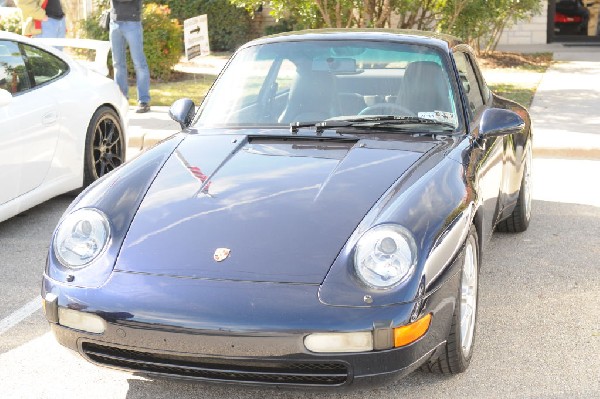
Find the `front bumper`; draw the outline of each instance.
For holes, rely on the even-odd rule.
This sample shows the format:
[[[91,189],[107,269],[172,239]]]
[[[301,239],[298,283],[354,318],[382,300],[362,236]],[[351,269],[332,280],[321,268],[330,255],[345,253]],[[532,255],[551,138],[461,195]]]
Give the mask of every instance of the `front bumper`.
[[[106,321],[106,329],[103,334],[93,334],[57,325],[50,304],[46,306],[47,317],[58,341],[96,364],[154,376],[232,383],[290,386],[336,387],[377,382],[405,375],[436,355],[436,350],[445,344],[458,290],[458,277],[454,275],[425,301],[421,314],[433,313],[432,322],[427,333],[416,342],[399,348],[356,353],[311,353],[304,347],[304,336],[316,332],[340,332],[369,331],[382,322],[395,326],[407,324],[415,303],[381,307],[352,308],[327,306],[320,303],[317,296],[318,286],[215,281],[169,278],[167,285],[164,277],[115,272],[101,289],[85,289],[67,286],[45,278],[42,293],[43,297],[56,297],[55,305],[98,315]]]

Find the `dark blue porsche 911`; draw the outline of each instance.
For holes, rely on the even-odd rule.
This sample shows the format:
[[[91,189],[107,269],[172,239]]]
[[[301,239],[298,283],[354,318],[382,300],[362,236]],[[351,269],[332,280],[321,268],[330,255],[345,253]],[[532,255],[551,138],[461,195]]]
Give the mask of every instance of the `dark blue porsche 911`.
[[[419,367],[427,371],[454,374],[466,370],[473,355],[478,303],[478,277],[483,250],[493,230],[520,232],[528,228],[531,212],[531,133],[529,116],[522,106],[494,95],[486,85],[470,48],[451,37],[407,31],[349,31],[305,31],[259,39],[242,46],[234,55],[198,109],[188,98],[175,102],[169,113],[184,129],[91,185],[68,208],[54,233],[43,280],[44,312],[58,341],[94,363],[148,375],[233,383],[287,386],[340,387],[404,375]]]

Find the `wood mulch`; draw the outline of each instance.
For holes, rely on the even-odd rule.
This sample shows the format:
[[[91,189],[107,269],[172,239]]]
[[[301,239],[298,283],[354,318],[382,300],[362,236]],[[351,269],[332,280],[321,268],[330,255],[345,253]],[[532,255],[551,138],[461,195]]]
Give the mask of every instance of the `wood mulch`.
[[[483,54],[478,57],[481,67],[486,69],[503,68],[519,68],[528,69],[547,68],[552,63],[553,57],[552,53],[540,53],[526,54],[496,51],[488,54]]]

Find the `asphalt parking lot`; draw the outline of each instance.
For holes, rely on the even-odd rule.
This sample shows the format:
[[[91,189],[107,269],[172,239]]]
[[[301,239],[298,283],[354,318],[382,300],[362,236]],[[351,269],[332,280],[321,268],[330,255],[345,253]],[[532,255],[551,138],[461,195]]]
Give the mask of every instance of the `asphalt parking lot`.
[[[149,380],[120,371],[98,368],[55,343],[39,308],[0,336],[0,397],[127,398],[261,398],[266,395],[275,398],[359,398],[376,395],[381,398],[413,397],[418,398],[504,398],[508,397],[547,398],[593,398],[600,394],[600,289],[600,272],[596,264],[600,254],[600,200],[584,189],[571,193],[580,197],[582,203],[568,203],[560,187],[569,186],[570,172],[586,168],[592,176],[600,173],[600,160],[589,166],[584,160],[536,159],[534,165],[538,171],[535,183],[540,186],[546,178],[552,180],[554,189],[535,189],[534,216],[529,230],[521,234],[496,234],[486,252],[481,273],[480,310],[475,354],[470,370],[459,376],[445,377],[417,372],[393,384],[366,391],[342,393],[304,392],[201,384],[164,380]],[[0,225],[0,266],[7,276],[0,281],[1,302],[0,314],[3,318],[37,298],[41,272],[51,231],[72,198],[63,196],[50,201]],[[566,171],[558,180],[554,174],[556,168]]]

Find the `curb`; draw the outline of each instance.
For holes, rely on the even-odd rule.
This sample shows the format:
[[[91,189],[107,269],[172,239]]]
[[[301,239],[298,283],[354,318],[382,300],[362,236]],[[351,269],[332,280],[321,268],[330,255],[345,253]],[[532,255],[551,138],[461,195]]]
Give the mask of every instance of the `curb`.
[[[600,149],[596,148],[591,148],[587,149],[581,148],[535,148],[534,146],[533,153],[534,158],[553,158],[566,159],[589,160],[600,160]]]

